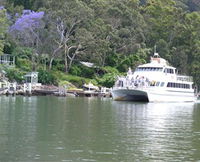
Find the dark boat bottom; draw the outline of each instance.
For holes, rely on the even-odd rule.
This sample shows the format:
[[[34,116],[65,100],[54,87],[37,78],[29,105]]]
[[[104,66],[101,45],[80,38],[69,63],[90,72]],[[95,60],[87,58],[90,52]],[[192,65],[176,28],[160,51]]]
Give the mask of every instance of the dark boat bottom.
[[[141,95],[126,95],[126,96],[115,99],[115,100],[120,101],[127,101],[142,102],[149,102],[149,100],[147,96]]]

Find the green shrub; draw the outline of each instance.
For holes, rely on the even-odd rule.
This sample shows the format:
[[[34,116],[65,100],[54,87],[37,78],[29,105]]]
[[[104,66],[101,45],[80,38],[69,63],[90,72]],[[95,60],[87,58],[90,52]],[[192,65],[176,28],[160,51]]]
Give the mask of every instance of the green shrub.
[[[110,88],[111,87],[114,85],[116,79],[116,75],[113,73],[108,73],[106,74],[102,77],[101,78],[97,78],[97,80],[98,84],[103,86],[106,87]]]
[[[105,67],[104,67],[99,70],[103,71],[103,75],[100,75],[102,76],[96,78],[97,81],[99,85],[101,85],[105,87],[112,87],[114,85],[116,78],[117,75],[120,75],[119,71],[116,69],[112,67],[109,66]]]
[[[25,58],[28,59],[29,58],[30,60],[33,52],[33,49],[26,47],[18,47],[14,49],[12,54],[15,56],[17,56],[21,58]]]
[[[133,68],[133,69],[137,66],[142,63],[145,63],[145,60],[139,56],[135,54],[134,54],[132,55],[131,55],[127,57],[125,57],[117,67],[118,70],[123,72],[127,72],[129,67]]]
[[[80,76],[81,76],[82,71],[80,67],[81,66],[73,65],[70,70],[69,73],[73,75]]]
[[[38,77],[38,79],[39,83],[46,84],[52,84],[57,85],[58,84],[56,78],[51,72],[44,70],[41,69],[37,72],[39,72]]]
[[[10,80],[9,81],[13,82],[17,81],[15,82],[21,83],[22,83],[22,82],[24,78],[22,77],[26,74],[24,72],[20,71],[18,70],[20,69],[12,68],[8,68],[10,69],[5,69],[6,73],[6,77]]]
[[[27,71],[31,71],[32,67],[31,61],[27,59],[21,58],[16,58],[16,67],[21,69],[21,70],[29,72]]]
[[[90,68],[80,64],[76,65],[73,65],[70,70],[69,73],[73,75],[76,75],[82,77],[89,78],[93,78],[95,75],[95,71],[96,73],[95,68]]]
[[[59,59],[55,59],[52,64],[52,68],[55,70],[64,71],[64,61]]]

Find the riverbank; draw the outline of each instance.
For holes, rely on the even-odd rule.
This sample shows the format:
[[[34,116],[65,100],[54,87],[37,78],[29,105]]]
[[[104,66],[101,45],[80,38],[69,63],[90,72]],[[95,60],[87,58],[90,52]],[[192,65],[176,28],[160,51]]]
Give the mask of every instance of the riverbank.
[[[81,97],[111,97],[111,93],[110,93],[109,89],[105,89],[101,88],[100,90],[86,89],[80,89],[76,88],[72,89],[67,89],[66,87],[51,85],[18,85],[15,87],[5,88],[0,90],[0,95],[15,95],[34,96],[45,96],[49,95],[54,96],[61,96],[66,97],[64,96]],[[32,87],[29,87],[30,86]],[[106,90],[108,91],[105,91]]]

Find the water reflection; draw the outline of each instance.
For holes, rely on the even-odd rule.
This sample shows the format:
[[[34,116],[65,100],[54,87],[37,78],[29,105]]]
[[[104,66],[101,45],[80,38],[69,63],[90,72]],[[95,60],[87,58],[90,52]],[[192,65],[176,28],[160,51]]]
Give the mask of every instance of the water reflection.
[[[195,150],[199,150],[200,147],[195,147],[193,141],[194,139],[193,133],[195,132],[193,128],[195,119],[193,118],[194,110],[199,110],[198,105],[193,103],[155,103],[141,104],[123,103],[117,102],[112,105],[117,109],[118,119],[122,123],[126,121],[120,128],[124,134],[129,135],[130,141],[127,143],[129,148],[128,150],[134,151],[135,155],[141,155],[136,157],[141,160],[147,159],[150,160],[164,160],[168,161],[187,160],[192,161],[200,159]],[[195,134],[200,137],[197,131]]]
[[[200,150],[200,105],[192,103],[147,103],[149,104],[126,102],[118,102],[108,99],[86,98],[67,98],[45,97],[7,97],[1,96],[0,101],[0,161],[134,161],[166,161],[195,161],[200,160],[200,155],[198,154]]]

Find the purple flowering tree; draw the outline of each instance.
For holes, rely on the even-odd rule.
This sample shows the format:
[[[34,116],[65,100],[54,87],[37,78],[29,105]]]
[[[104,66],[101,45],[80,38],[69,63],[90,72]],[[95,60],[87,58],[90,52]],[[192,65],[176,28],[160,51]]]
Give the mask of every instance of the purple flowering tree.
[[[39,33],[40,29],[44,28],[44,24],[42,20],[43,16],[44,16],[44,12],[43,11],[39,12],[36,12],[28,10],[24,10],[22,16],[18,18],[14,24],[14,25],[11,26],[10,31],[13,37],[14,36],[15,38],[19,38],[20,41],[25,45],[31,46],[34,45],[38,46],[38,44],[40,41]]]
[[[21,16],[22,17],[17,18],[16,22],[10,27],[10,34],[23,46],[25,46],[33,49],[32,58],[33,66],[33,70],[35,70],[35,63],[36,55],[37,57],[39,52],[40,54],[41,45],[42,29],[44,29],[44,24],[43,20],[42,20],[44,16],[44,12],[43,11],[39,12],[35,12],[30,10],[24,10]]]

